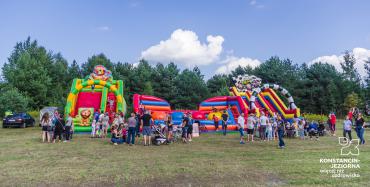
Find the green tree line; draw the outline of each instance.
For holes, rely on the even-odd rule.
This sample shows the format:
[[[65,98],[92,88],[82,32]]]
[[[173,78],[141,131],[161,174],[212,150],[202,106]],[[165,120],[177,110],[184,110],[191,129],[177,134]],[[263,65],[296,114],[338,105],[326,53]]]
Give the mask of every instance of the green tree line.
[[[124,95],[129,111],[132,110],[132,97],[134,93],[153,95],[165,99],[176,109],[196,109],[198,104],[209,97],[229,94],[228,88],[233,85],[232,77],[242,74],[251,74],[262,78],[263,83],[274,83],[285,87],[293,96],[298,107],[300,107],[302,112],[323,114],[333,111],[342,114],[347,111],[348,107],[355,105],[363,106],[370,93],[369,85],[370,81],[370,62],[366,62],[367,77],[361,78],[355,67],[356,60],[351,53],[347,51],[344,56],[344,61],[341,65],[344,72],[337,71],[335,67],[324,62],[316,63],[310,66],[304,63],[300,65],[288,59],[284,59],[274,56],[264,62],[256,68],[246,67],[238,67],[229,74],[217,74],[206,81],[199,67],[181,70],[174,62],[167,64],[160,63],[153,65],[143,59],[136,65],[126,62],[113,62],[103,54],[92,55],[86,62],[79,63],[75,61],[68,63],[61,53],[54,53],[39,45],[37,41],[28,38],[24,41],[17,43],[7,61],[2,68],[3,79],[0,85],[0,114],[3,115],[6,110],[18,111],[37,110],[45,106],[57,106],[63,109],[73,78],[84,78],[91,73],[95,65],[101,64],[111,70],[113,77],[124,81]]]

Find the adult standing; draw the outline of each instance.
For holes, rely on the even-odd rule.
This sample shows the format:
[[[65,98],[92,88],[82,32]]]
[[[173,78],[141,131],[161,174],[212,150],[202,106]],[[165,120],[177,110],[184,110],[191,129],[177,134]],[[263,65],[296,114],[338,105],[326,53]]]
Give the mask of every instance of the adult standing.
[[[135,131],[135,135],[136,137],[140,137],[140,127],[141,117],[139,112],[137,112],[136,114],[136,118],[135,116],[137,122]]]
[[[347,137],[346,135],[348,134],[349,141],[353,140],[352,139],[351,131],[352,129],[352,121],[350,120],[350,116],[347,116],[343,123],[343,137],[344,137],[348,138]]]
[[[357,116],[355,124],[356,124],[355,130],[358,138],[360,139],[360,144],[365,144],[364,133],[365,122],[362,116],[362,113],[358,113],[358,116]]]
[[[128,118],[128,129],[127,144],[129,144],[131,146],[135,144],[135,138],[136,126],[137,122],[135,118],[135,113],[132,112],[131,115],[132,116]]]
[[[285,124],[283,119],[282,119],[280,115],[278,115],[277,120],[277,129],[279,141],[279,148],[285,148],[285,143],[283,139],[285,132],[285,127],[284,123]]]
[[[49,114],[47,111],[46,113],[44,113],[41,120],[42,132],[42,141],[45,142],[45,141],[49,142],[51,141],[50,134],[48,132],[51,127],[52,120],[50,119]]]
[[[99,124],[98,122],[99,118],[99,114],[100,115],[98,111],[95,111],[93,117],[93,119],[91,127],[92,128],[91,133],[91,138],[94,138],[96,135],[97,130],[99,127],[98,128]]]
[[[61,120],[61,117],[60,119],[58,114],[58,117],[55,118],[55,124],[54,131],[53,142],[54,144],[57,137],[59,138],[59,142],[62,141],[62,134],[64,129],[63,124]]]
[[[150,115],[148,110],[146,110],[144,115],[142,117],[141,121],[141,125],[143,129],[144,142],[144,146],[150,146],[151,144],[151,132],[152,134],[151,128],[152,116]]]
[[[187,132],[189,124],[189,120],[190,121],[187,115],[185,113],[183,118],[182,125],[182,139],[183,143],[187,143]]]
[[[227,130],[227,122],[229,118],[229,115],[228,115],[226,110],[224,110],[222,116],[221,114],[222,120],[222,124],[223,134],[225,137]]]
[[[243,138],[244,138],[244,134],[245,122],[244,113],[241,113],[238,118],[238,127],[240,134],[240,144],[245,144]]]
[[[330,127],[332,135],[335,136],[336,136],[335,132],[336,130],[335,125],[336,127],[336,117],[334,113],[332,112],[329,116],[331,128]]]
[[[261,116],[259,120],[260,124],[260,129],[259,129],[260,131],[259,132],[261,140],[266,141],[266,131],[267,123],[269,123],[269,119],[266,117],[264,111],[263,113],[262,111]]]
[[[256,122],[255,117],[254,119],[254,114],[252,113],[250,113],[247,119],[247,141],[252,141],[253,143],[254,139],[254,125]]]
[[[189,120],[188,124],[187,133],[187,139],[190,143],[192,140],[193,126],[193,122],[192,115],[189,111],[188,116]]]
[[[71,130],[73,123],[73,117],[72,119],[71,114],[69,114],[65,125],[65,130],[64,128],[65,132],[65,138],[66,138],[65,142],[71,141],[70,140]]]
[[[167,114],[166,118],[167,134],[167,141],[170,142],[171,142],[173,135],[173,126],[171,116],[170,114]]]

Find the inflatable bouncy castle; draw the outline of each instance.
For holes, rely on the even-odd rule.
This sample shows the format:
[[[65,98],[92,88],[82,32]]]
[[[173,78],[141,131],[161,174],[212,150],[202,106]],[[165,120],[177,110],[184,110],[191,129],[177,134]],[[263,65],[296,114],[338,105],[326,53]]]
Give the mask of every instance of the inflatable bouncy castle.
[[[101,65],[96,65],[92,73],[84,79],[74,79],[72,85],[70,92],[68,96],[66,105],[65,110],[65,119],[70,115],[72,116],[76,132],[87,132],[91,131],[91,125],[93,113],[97,111],[101,113],[102,112],[107,112],[109,116],[113,116],[115,112],[116,113],[126,112],[126,105],[125,101],[123,97],[123,80],[114,80],[111,74],[111,72]]]
[[[170,105],[167,101],[157,97],[145,95],[134,94],[133,99],[133,108],[136,113],[142,114],[146,110],[150,110],[152,116],[155,124],[164,123],[165,115],[171,115],[171,118],[174,125],[181,125],[184,114],[192,113],[192,119],[200,125],[205,126],[209,130],[216,130],[213,119],[213,115],[217,116],[219,120],[219,127],[221,130],[221,119],[222,111],[226,110],[229,116],[228,125],[228,130],[236,130],[236,125],[237,117],[242,113],[248,114],[247,106],[240,96],[239,97],[235,96],[220,96],[208,99],[202,102],[199,106],[199,110],[171,110]]]
[[[262,87],[261,84],[262,80],[255,76],[251,75],[240,75],[233,78],[236,85],[230,88],[230,94],[234,96],[241,96],[248,106],[251,111],[256,113],[258,117],[261,111],[262,111],[271,115],[275,113],[280,114],[285,120],[289,120],[300,116],[300,109],[295,105],[294,100],[291,94],[284,88],[276,84],[264,84]],[[281,95],[285,97],[288,102],[288,108],[287,106],[275,91],[278,91]]]
[[[275,113],[281,115],[286,120],[291,120],[300,116],[300,111],[295,104],[292,95],[287,90],[280,86],[275,84],[265,84],[261,87],[261,79],[255,76],[243,75],[239,75],[238,77],[234,77],[235,84],[236,85],[230,88],[230,96],[219,96],[207,99],[199,104],[198,110],[171,110],[170,104],[166,101],[160,98],[152,96],[135,94],[133,100],[133,106],[135,112],[143,113],[144,110],[150,110],[156,124],[162,123],[166,115],[170,113],[174,125],[180,125],[182,121],[184,114],[191,113],[194,120],[196,122],[201,126],[206,127],[207,130],[215,130],[214,118],[218,118],[219,127],[217,128],[221,129],[221,116],[224,111],[229,115],[227,130],[236,130],[237,119],[240,114],[244,113],[246,119],[249,113],[255,113],[257,117],[262,112],[272,115]],[[276,91],[286,98],[288,105],[287,106],[275,91]]]

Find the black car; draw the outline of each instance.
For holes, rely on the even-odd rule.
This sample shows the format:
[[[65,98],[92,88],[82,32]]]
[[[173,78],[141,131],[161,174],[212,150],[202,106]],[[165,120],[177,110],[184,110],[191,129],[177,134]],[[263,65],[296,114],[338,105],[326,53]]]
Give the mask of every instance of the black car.
[[[23,128],[30,127],[28,126],[34,127],[35,123],[34,117],[33,119],[29,114],[25,113],[17,113],[15,114],[14,114],[7,116],[3,119],[3,128],[10,127],[19,127]]]

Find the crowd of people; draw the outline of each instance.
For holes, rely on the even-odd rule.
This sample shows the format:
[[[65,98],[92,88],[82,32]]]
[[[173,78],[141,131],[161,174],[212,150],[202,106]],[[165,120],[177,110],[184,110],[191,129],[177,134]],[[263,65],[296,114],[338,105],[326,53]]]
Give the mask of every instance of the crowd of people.
[[[344,137],[350,141],[352,140],[352,129],[354,129],[359,140],[359,144],[365,144],[364,134],[365,128],[365,121],[361,112],[359,112],[357,108],[353,107],[354,108],[351,108],[346,117],[346,118],[343,123],[343,137]]]
[[[63,139],[64,142],[69,142],[72,138],[72,136],[74,129],[72,118],[73,117],[68,117],[66,123],[64,120],[62,115],[60,115],[58,111],[55,111],[53,115],[50,115],[48,112],[44,113],[41,119],[40,123],[42,127],[42,141],[45,142],[51,142],[55,143],[57,138],[58,139],[60,143]]]
[[[245,144],[246,141],[251,142],[255,141],[255,137],[258,137],[262,141],[266,141],[279,140],[279,148],[284,148],[285,144],[283,139],[284,137],[291,138],[295,138],[297,137],[302,140],[308,138],[311,140],[319,140],[319,136],[323,136],[327,135],[336,136],[336,117],[334,113],[330,113],[326,125],[322,120],[314,121],[315,120],[309,121],[303,117],[290,120],[284,120],[281,115],[274,113],[270,115],[266,112],[262,112],[258,118],[254,113],[249,113],[247,120],[244,113],[240,114],[237,120],[238,129],[240,134],[240,144]],[[348,137],[350,142],[352,139],[352,129],[354,129],[361,145],[365,143],[364,134],[365,122],[361,112],[354,113],[354,109],[351,109],[343,123],[343,137]],[[215,127],[218,128],[216,123],[215,121]],[[247,135],[245,136],[245,131]]]
[[[95,111],[92,117],[91,124],[91,138],[108,138],[108,131],[110,128],[110,142],[115,145],[126,143],[131,146],[135,144],[135,138],[143,136],[143,146],[150,146],[153,139],[152,134],[153,136],[154,121],[149,110],[143,110],[136,113],[132,112],[127,120],[125,120],[123,113],[119,112],[113,115],[113,117],[107,112],[103,112]],[[44,113],[40,122],[42,129],[42,142],[51,142],[55,143],[57,139],[64,142],[69,142],[71,139],[74,131],[73,118],[69,115],[65,122],[62,116],[57,111],[51,115],[48,112]],[[181,138],[184,143],[187,143],[192,141],[193,124],[194,122],[190,113],[185,113],[182,122],[180,126],[174,126],[170,114],[166,114],[163,124],[158,124],[164,128],[160,128],[160,133],[164,133],[168,144],[174,141],[174,131],[181,128]]]
[[[284,120],[281,115],[274,113],[271,114],[267,111],[261,113],[258,118],[254,113],[249,113],[247,119],[244,113],[240,114],[237,119],[237,125],[240,136],[240,144],[245,144],[245,142],[254,142],[256,137],[261,141],[271,141],[278,140],[279,149],[285,147],[284,137],[289,138],[298,138],[302,140],[308,138],[311,140],[319,140],[319,136],[323,136],[327,134],[335,136],[336,117],[334,113],[330,113],[327,122],[326,126],[323,121],[309,121],[303,117],[290,120]],[[149,110],[143,110],[137,113],[132,112],[127,120],[125,120],[123,113],[119,112],[113,115],[113,118],[107,113],[95,111],[92,118],[91,129],[91,138],[106,138],[108,134],[109,127],[111,131],[110,141],[115,145],[126,143],[131,146],[135,144],[135,138],[141,136],[140,129],[142,129],[143,141],[143,146],[150,146],[153,141],[153,127],[156,126]],[[63,118],[57,111],[52,115],[45,113],[42,117],[41,121],[42,131],[42,141],[55,143],[57,139],[60,141],[68,142],[72,139],[72,135],[74,131],[73,118],[69,115],[65,122]],[[170,114],[166,114],[163,123],[159,124],[160,128],[154,128],[157,132],[165,134],[166,143],[171,143],[174,139],[174,133],[181,129],[181,136],[182,142],[187,143],[192,141],[193,127],[194,121],[190,112],[184,113],[181,125],[174,125]],[[354,129],[361,144],[365,144],[364,135],[364,129],[365,121],[360,112],[355,112],[355,109],[351,109],[343,123],[343,137],[347,137],[351,142],[352,138],[352,129]],[[223,135],[227,135],[227,127],[229,116],[226,111],[222,111],[221,119],[222,131]],[[216,130],[218,129],[219,121],[214,114],[213,119]]]

